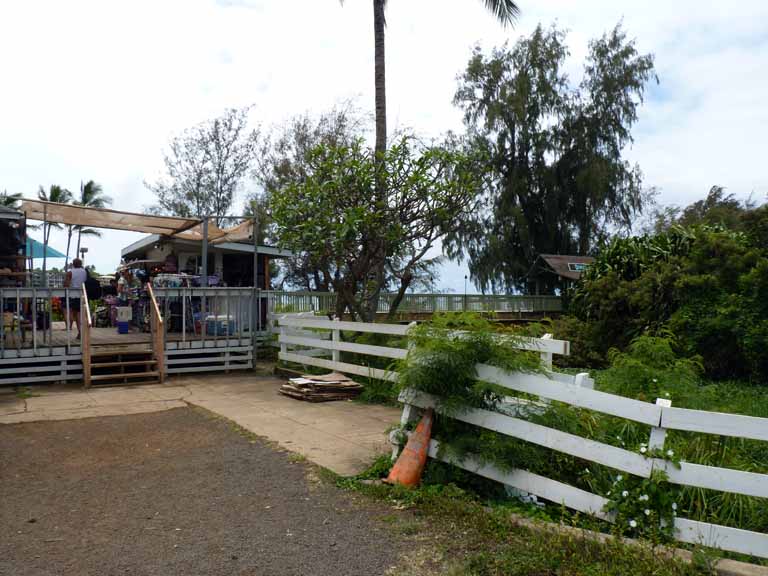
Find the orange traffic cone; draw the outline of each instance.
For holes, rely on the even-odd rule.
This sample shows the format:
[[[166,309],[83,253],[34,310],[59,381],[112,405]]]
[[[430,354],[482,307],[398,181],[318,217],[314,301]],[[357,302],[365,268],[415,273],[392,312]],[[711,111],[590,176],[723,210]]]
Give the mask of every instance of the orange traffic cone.
[[[426,411],[390,472],[385,482],[392,484],[399,484],[410,487],[416,486],[419,482],[426,463],[433,419],[433,412],[431,408]]]

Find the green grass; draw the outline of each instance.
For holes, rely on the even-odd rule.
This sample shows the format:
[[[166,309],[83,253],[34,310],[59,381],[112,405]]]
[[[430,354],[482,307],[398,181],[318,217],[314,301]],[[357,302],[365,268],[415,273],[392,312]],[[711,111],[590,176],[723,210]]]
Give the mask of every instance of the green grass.
[[[518,515],[508,508],[492,506],[453,484],[442,485],[426,484],[414,490],[377,484],[365,484],[361,480],[381,476],[389,466],[388,459],[379,459],[370,470],[356,478],[342,478],[331,475],[325,476],[343,489],[352,490],[388,504],[395,510],[383,518],[393,532],[405,536],[423,535],[433,549],[433,557],[441,559],[441,566],[420,570],[411,563],[392,574],[415,576],[423,574],[447,574],[455,576],[530,575],[612,575],[685,576],[705,573],[695,566],[667,558],[662,553],[647,546],[633,546],[614,540],[603,543],[582,537],[578,531],[560,531],[543,524],[532,527],[520,523]]]

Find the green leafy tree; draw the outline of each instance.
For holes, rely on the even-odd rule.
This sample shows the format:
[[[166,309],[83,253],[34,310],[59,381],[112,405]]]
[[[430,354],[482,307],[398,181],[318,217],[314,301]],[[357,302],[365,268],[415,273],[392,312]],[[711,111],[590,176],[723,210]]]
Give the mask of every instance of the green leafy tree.
[[[152,212],[187,217],[223,216],[229,214],[237,192],[252,167],[257,148],[258,132],[248,128],[248,108],[226,110],[222,116],[199,124],[185,131],[170,141],[170,150],[164,157],[166,176],[153,183],[145,182],[145,186],[155,193],[158,204],[149,208]]]
[[[471,164],[474,159],[441,147],[417,145],[412,138],[403,137],[380,158],[358,140],[348,145],[314,147],[307,156],[308,169],[306,178],[292,182],[273,192],[270,202],[281,245],[303,255],[308,261],[308,266],[326,278],[337,294],[336,315],[348,312],[354,318],[372,322],[378,306],[378,298],[381,290],[390,286],[399,295],[390,306],[390,314],[394,313],[404,293],[413,283],[419,272],[430,267],[429,253],[439,239],[452,231],[473,209],[477,192]],[[376,193],[378,183],[384,181],[387,194],[383,203]]]
[[[655,208],[650,215],[649,223],[645,228],[646,233],[653,233],[657,234],[667,232],[672,226],[677,225],[688,227],[699,225],[719,226],[736,231],[746,230],[747,222],[754,220],[755,202],[750,198],[744,201],[738,200],[734,194],[727,194],[724,186],[715,185],[710,188],[706,197],[694,202],[683,209],[677,206],[663,206]]]
[[[370,120],[353,107],[351,103],[346,103],[316,117],[307,114],[294,117],[283,125],[274,128],[261,139],[255,173],[255,177],[263,192],[259,195],[252,195],[250,204],[255,203],[259,210],[260,226],[268,238],[274,238],[276,233],[271,216],[270,198],[288,186],[301,184],[314,175],[316,164],[314,150],[319,147],[333,148],[343,146],[351,146],[364,135]],[[329,254],[310,254],[303,250],[284,264],[284,280],[289,284],[302,287],[307,290],[327,292],[333,289],[331,277],[325,273],[333,269]]]
[[[386,25],[385,10],[389,0],[373,0],[374,22],[374,46],[375,50],[374,57],[375,103],[375,149],[377,154],[382,155],[387,147],[386,94],[385,39],[385,29]],[[483,0],[487,8],[503,25],[511,25],[517,18],[519,14],[517,3],[511,0]]]
[[[700,356],[708,375],[717,378],[749,377],[758,380],[768,375],[768,255],[764,245],[756,245],[748,234],[719,227],[703,225],[691,228],[675,226],[668,232],[654,236],[617,238],[600,251],[595,262],[584,275],[573,296],[571,309],[589,328],[593,349],[604,355],[611,348],[623,349],[634,339],[643,335],[675,335],[676,349],[687,357]]]
[[[628,228],[649,197],[643,190],[640,170],[622,158],[622,151],[632,140],[631,132],[647,83],[654,78],[653,56],[639,54],[620,26],[590,43],[582,81],[574,87],[563,70],[568,53],[563,30],[538,27],[530,37],[519,40],[511,50],[504,46],[485,56],[477,47],[458,83],[455,102],[463,111],[467,133],[463,145],[481,151],[487,159],[483,176],[485,209],[447,242],[449,256],[460,259],[468,255],[471,277],[482,289],[505,290],[525,289],[527,273],[540,253],[586,254],[613,230]]]

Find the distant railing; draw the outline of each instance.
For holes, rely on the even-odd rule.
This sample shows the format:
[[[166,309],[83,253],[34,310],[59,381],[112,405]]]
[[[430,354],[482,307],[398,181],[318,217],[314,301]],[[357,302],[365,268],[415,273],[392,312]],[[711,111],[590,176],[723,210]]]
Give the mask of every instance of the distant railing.
[[[562,312],[562,302],[560,297],[554,296],[509,295],[455,294],[428,293],[427,294],[409,293],[404,295],[403,299],[398,307],[397,312],[426,313],[460,311],[483,312]],[[378,312],[387,314],[396,295],[391,293],[381,294],[379,301]]]
[[[399,305],[396,312],[413,313],[428,313],[457,311],[519,313],[545,313],[562,311],[562,299],[556,296],[452,294],[432,293],[423,294],[406,293]],[[333,312],[336,304],[336,294],[328,292],[261,291],[262,296],[268,298],[270,311],[276,313],[309,312]],[[377,312],[387,314],[397,294],[384,293],[380,295]]]
[[[47,280],[47,287],[52,288],[60,288],[64,287],[64,284],[66,273],[62,271],[47,271],[45,277]],[[27,284],[36,287],[45,287],[46,283],[42,271],[36,270],[27,273],[29,277]]]

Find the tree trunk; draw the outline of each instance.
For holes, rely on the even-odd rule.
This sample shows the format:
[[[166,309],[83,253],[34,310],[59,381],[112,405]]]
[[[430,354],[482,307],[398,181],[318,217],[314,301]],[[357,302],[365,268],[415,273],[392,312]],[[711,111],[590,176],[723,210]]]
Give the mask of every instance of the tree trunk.
[[[69,256],[71,244],[72,232],[72,225],[68,226],[68,239],[65,260],[65,264],[64,268],[66,271],[69,261]]]
[[[79,257],[78,254],[80,253],[81,235],[81,230],[79,229],[78,231],[77,248],[75,257]]]
[[[385,66],[385,17],[384,12],[386,0],[374,0],[374,27],[375,49],[375,150],[377,157],[382,156],[386,150],[387,141],[386,101]]]
[[[387,321],[391,321],[394,320],[395,315],[405,295],[407,290],[410,286],[412,281],[412,275],[406,274],[402,279],[397,293],[390,306],[387,316]]]

